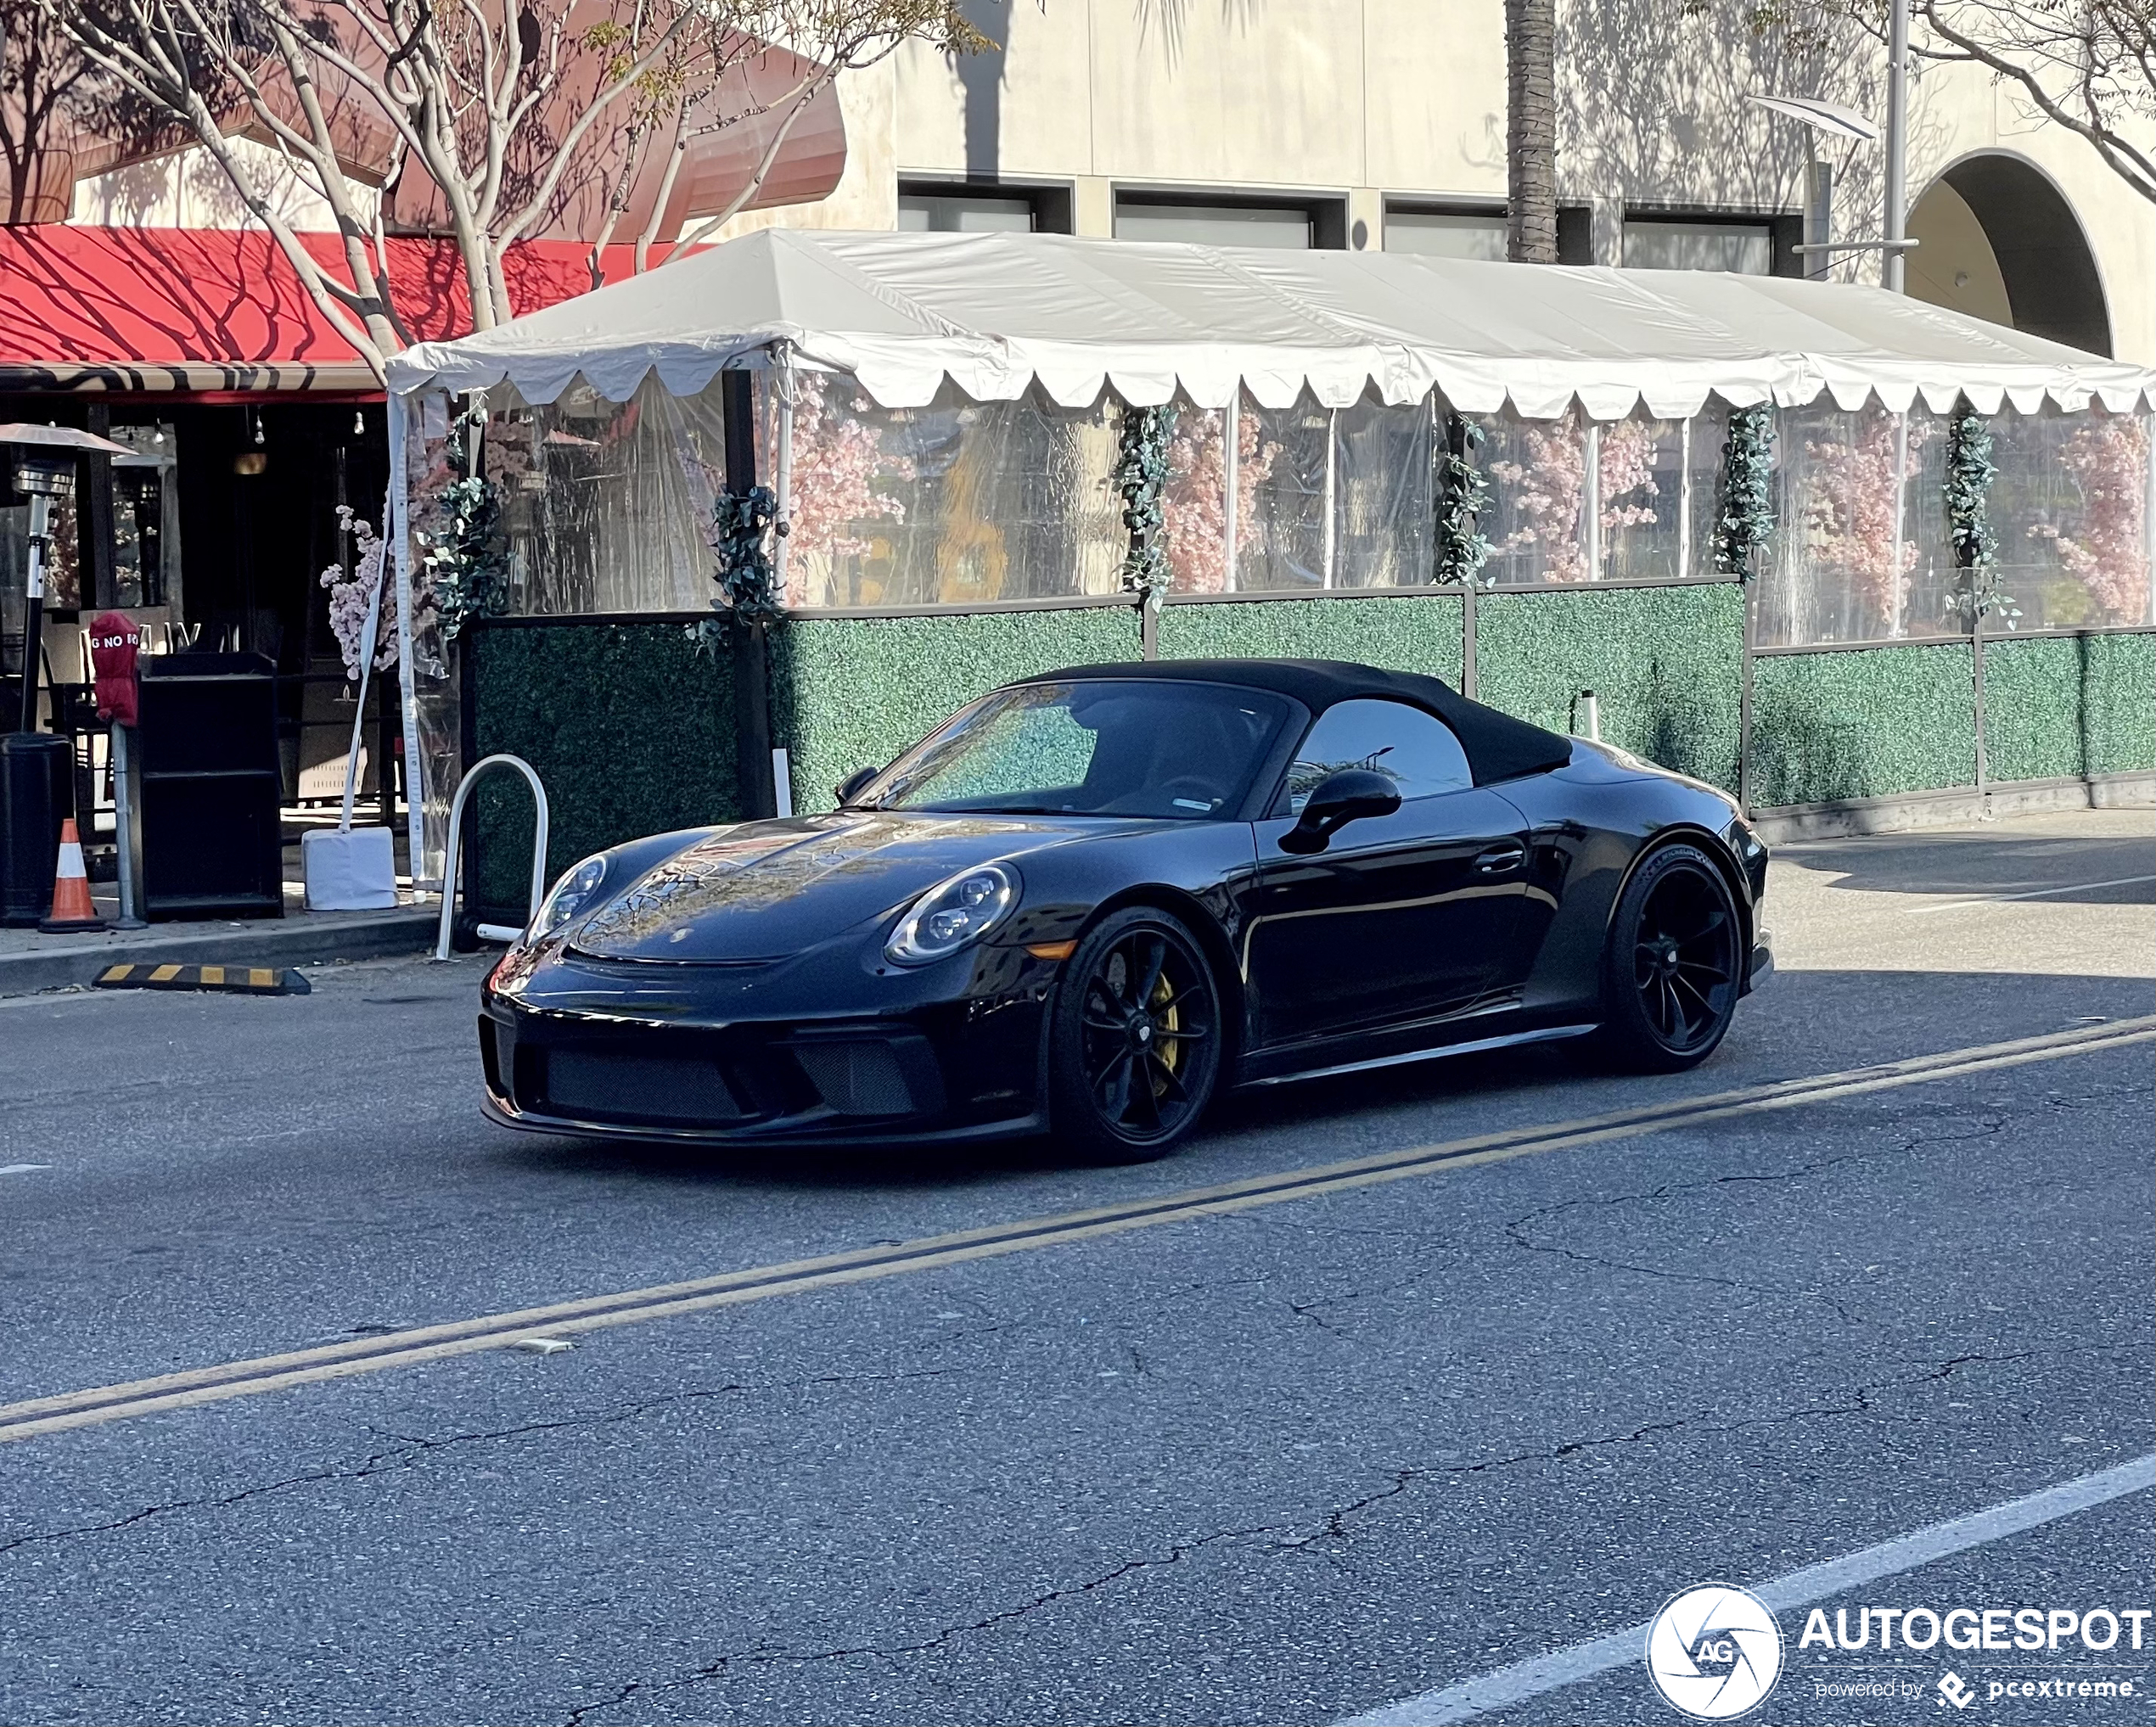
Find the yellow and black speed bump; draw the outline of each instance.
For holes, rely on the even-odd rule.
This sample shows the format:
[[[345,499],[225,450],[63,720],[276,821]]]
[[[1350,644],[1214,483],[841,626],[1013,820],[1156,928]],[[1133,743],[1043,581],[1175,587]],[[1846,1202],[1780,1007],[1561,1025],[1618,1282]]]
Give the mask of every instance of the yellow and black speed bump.
[[[93,980],[97,988],[197,990],[255,995],[295,995],[311,993],[311,984],[302,973],[294,969],[263,967],[133,963],[109,966]]]

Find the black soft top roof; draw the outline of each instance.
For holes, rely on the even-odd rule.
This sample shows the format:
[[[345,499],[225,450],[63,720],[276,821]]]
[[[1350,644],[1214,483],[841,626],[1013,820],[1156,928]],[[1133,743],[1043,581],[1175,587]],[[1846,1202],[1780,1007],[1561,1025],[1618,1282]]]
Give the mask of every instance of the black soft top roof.
[[[1016,681],[1027,684],[1102,678],[1203,681],[1271,690],[1300,701],[1315,715],[1341,701],[1364,698],[1395,699],[1423,709],[1445,721],[1460,739],[1478,786],[1562,766],[1570,760],[1571,741],[1467,698],[1435,677],[1332,660],[1268,659],[1217,659],[1121,662],[1063,669]]]

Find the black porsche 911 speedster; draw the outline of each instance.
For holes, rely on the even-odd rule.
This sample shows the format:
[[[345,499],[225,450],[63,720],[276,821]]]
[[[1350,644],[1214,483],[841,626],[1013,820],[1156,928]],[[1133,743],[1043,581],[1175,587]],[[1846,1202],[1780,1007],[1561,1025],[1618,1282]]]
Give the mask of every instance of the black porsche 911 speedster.
[[[1771,962],[1759,916],[1768,853],[1727,796],[1599,744],[1555,735],[1464,698],[1437,679],[1331,661],[1219,660],[1102,665],[1055,671],[991,692],[887,766],[850,777],[832,813],[661,834],[614,848],[570,869],[484,987],[480,1031],[489,1115],[520,1129],[721,1142],[946,1141],[1052,1131],[1075,1157],[1128,1162],[1165,1154],[1223,1091],[1521,1043],[1593,1035],[1622,1064],[1673,1071],[1704,1060]]]

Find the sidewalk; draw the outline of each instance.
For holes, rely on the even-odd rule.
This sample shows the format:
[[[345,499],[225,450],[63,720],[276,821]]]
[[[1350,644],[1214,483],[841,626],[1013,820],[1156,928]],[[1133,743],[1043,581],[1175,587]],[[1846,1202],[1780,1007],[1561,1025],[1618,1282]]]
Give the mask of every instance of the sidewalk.
[[[439,916],[439,901],[379,911],[312,912],[303,910],[297,883],[288,883],[286,915],[281,918],[158,922],[139,931],[52,935],[35,929],[0,929],[0,997],[89,984],[110,964],[135,962],[289,967],[328,961],[420,952],[431,947]],[[94,894],[101,916],[116,917],[117,903],[109,885],[99,884]]]

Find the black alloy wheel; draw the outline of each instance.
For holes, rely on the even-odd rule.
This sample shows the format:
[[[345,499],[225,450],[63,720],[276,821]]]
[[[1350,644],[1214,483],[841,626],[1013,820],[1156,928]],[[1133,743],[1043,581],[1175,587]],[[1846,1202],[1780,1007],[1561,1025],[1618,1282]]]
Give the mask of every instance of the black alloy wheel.
[[[1605,963],[1603,1046],[1623,1066],[1648,1071],[1678,1071],[1698,1064],[1719,1045],[1732,1020],[1741,982],[1741,919],[1726,879],[1711,858],[1694,845],[1678,843],[1651,854],[1628,883],[1612,922]]]
[[[1193,1130],[1211,1099],[1219,1074],[1222,1038],[1218,994],[1201,948],[1186,927],[1166,912],[1136,906],[1110,915],[1086,938],[1065,965],[1052,1014],[1049,1081],[1053,1130],[1066,1146],[1092,1163],[1135,1163],[1165,1157]]]

